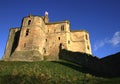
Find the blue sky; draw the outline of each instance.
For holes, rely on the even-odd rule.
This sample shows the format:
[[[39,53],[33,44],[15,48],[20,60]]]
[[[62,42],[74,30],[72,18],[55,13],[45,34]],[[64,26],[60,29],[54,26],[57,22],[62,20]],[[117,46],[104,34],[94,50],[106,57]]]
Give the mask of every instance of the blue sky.
[[[71,24],[71,29],[73,30],[77,30],[84,29],[88,31],[90,35],[91,44],[92,50],[93,55],[96,56],[100,57],[100,58],[108,55],[113,54],[120,51],[120,0],[0,0],[0,44],[1,49],[0,50],[0,59],[3,56],[6,44],[8,37],[10,27],[11,28],[20,27],[21,25],[22,18],[29,15],[30,14],[34,15],[38,15],[43,16],[45,11],[48,11],[50,21],[56,21],[69,20]]]

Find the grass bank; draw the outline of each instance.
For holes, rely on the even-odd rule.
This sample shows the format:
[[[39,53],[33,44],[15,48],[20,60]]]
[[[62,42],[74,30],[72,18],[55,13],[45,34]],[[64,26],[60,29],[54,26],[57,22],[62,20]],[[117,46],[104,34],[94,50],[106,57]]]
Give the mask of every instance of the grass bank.
[[[109,78],[97,77],[89,73],[89,69],[86,68],[82,66],[79,66],[75,64],[65,61],[47,62],[48,61],[34,62],[8,62],[0,61],[0,84],[114,84],[119,84],[120,82],[120,78]]]

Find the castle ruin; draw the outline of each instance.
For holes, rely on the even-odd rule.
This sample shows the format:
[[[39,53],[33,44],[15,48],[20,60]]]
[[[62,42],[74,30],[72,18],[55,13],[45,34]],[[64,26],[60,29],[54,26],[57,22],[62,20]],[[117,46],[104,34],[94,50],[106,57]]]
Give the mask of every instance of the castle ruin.
[[[57,60],[59,59],[59,55],[60,49],[65,49],[74,52],[80,52],[89,54],[93,54],[91,52],[91,47],[90,43],[89,34],[87,31],[83,30],[73,30],[75,31],[70,30],[70,23],[68,20],[56,22],[49,22],[48,14],[46,11],[45,16],[36,16],[30,15],[26,17],[23,18],[22,23],[20,28],[11,28],[10,31],[7,43],[6,48],[4,55],[2,59],[6,61],[40,61],[45,60],[50,61]]]

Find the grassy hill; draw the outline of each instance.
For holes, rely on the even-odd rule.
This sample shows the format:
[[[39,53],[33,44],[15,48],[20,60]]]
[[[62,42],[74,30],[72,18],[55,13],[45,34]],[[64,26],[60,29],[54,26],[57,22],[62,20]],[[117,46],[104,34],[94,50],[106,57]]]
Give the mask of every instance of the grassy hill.
[[[118,52],[118,53],[110,55],[100,59],[101,61],[107,64],[111,65],[116,66],[116,65],[120,67],[118,64],[120,64],[120,52]]]
[[[114,84],[119,84],[120,82],[120,77],[114,78],[110,78],[98,77],[92,74],[90,74],[91,70],[83,66],[75,64],[70,62],[64,61],[60,60],[62,61],[46,62],[47,61],[36,62],[8,62],[0,61],[0,84]]]

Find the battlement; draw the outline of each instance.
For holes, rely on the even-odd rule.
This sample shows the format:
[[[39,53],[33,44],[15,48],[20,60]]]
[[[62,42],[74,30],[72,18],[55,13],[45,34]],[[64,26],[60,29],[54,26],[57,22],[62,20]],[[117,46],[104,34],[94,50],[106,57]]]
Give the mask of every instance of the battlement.
[[[67,20],[64,21],[54,22],[45,23],[47,24],[45,25],[56,24],[65,23],[69,24],[71,23]]]
[[[71,32],[83,32],[90,33],[88,31],[84,30],[71,30]]]

